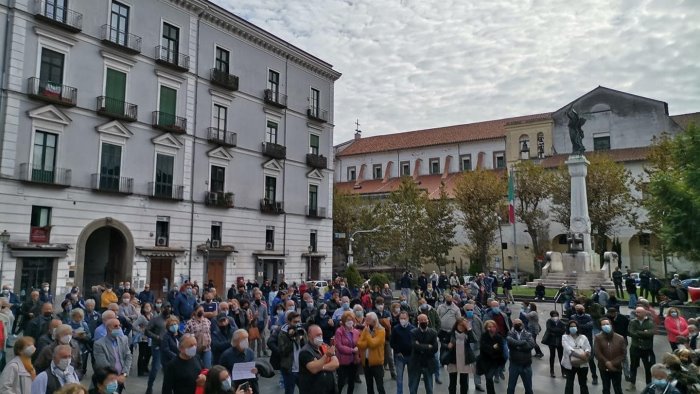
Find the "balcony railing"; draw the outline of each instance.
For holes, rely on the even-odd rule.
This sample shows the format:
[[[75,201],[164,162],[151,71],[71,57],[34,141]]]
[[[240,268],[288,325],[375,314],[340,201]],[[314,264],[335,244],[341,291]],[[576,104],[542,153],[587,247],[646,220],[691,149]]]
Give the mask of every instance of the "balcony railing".
[[[323,110],[317,107],[311,106],[307,109],[307,115],[309,119],[321,122],[325,122],[324,123],[328,121],[328,112],[327,110]]]
[[[81,13],[65,8],[59,6],[56,1],[36,0],[34,2],[34,12],[35,18],[72,32],[76,33],[82,30],[83,15]]]
[[[269,200],[269,199],[264,198],[260,200],[260,209],[262,213],[279,214],[284,214],[284,209],[283,202]]]
[[[152,127],[168,132],[182,134],[186,133],[187,123],[187,119],[182,117],[178,117],[178,116],[161,111],[154,111],[152,114]]]
[[[190,58],[186,55],[179,52],[175,50],[171,50],[165,47],[161,46],[156,46],[155,51],[155,58],[156,62],[165,66],[181,71],[185,72],[189,70],[190,66]]]
[[[27,93],[30,97],[54,104],[70,107],[77,105],[77,89],[72,87],[33,77],[28,79],[28,89]]]
[[[133,178],[119,177],[121,176],[102,174],[97,173],[92,175],[92,189],[98,191],[115,193],[128,194],[133,194]]]
[[[318,207],[306,206],[306,216],[310,218],[325,218],[326,216],[326,208],[324,207]]]
[[[175,185],[171,183],[165,182],[149,182],[148,185],[149,196],[153,198],[169,200],[183,200],[184,190],[184,186],[180,185]]]
[[[97,103],[96,112],[101,115],[116,119],[132,122],[137,120],[138,110],[138,106],[134,104],[104,96],[97,97]]]
[[[274,91],[271,89],[266,89],[264,92],[264,101],[269,104],[281,108],[287,108],[287,95]]]
[[[232,208],[234,207],[234,194],[229,192],[205,192],[205,205],[213,207]]]
[[[327,168],[327,159],[325,156],[317,154],[310,153],[306,155],[306,159],[307,165],[308,165],[313,168],[319,169],[323,169]]]
[[[29,163],[22,163],[20,166],[19,180],[26,182],[39,183],[43,184],[63,187],[67,187],[71,185],[71,178],[72,172],[70,169],[56,168],[49,170],[38,168],[32,168]]]
[[[108,24],[102,25],[101,34],[101,40],[107,45],[115,47],[132,54],[137,54],[141,52],[142,38],[111,26]]]
[[[235,147],[237,143],[237,133],[224,130],[214,127],[209,127],[207,130],[208,141],[221,145],[231,147]]]
[[[262,151],[263,155],[280,160],[286,158],[286,147],[282,145],[277,144],[268,142],[262,142]]]
[[[239,77],[235,75],[229,74],[216,68],[212,68],[210,75],[210,81],[216,85],[230,90],[237,91],[239,87]]]

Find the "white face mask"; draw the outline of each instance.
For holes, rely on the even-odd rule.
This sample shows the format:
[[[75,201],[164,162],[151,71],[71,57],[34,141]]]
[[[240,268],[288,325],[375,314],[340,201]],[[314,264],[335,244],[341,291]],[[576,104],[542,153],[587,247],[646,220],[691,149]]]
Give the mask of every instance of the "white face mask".
[[[65,371],[71,363],[71,359],[70,358],[66,358],[60,360],[57,366],[61,371]]]
[[[320,337],[315,337],[313,340],[313,344],[317,347],[321,346],[323,343],[323,337],[319,336]]]
[[[249,345],[249,341],[247,338],[239,341],[239,348],[243,350],[248,349]]]
[[[26,356],[29,357],[33,355],[33,354],[36,350],[35,346],[31,345],[27,347],[21,352]]]
[[[402,327],[406,327],[408,324],[408,320],[406,319],[400,319],[400,323]]]
[[[65,335],[60,338],[60,342],[63,344],[67,344],[69,343],[71,339],[71,335]]]
[[[186,356],[190,358],[191,358],[197,355],[197,350],[196,346],[192,346],[188,348],[185,351]]]

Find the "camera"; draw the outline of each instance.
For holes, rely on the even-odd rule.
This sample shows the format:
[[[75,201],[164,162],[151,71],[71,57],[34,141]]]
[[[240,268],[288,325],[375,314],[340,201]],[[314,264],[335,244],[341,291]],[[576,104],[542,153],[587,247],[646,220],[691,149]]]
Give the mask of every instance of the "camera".
[[[301,336],[305,335],[305,331],[302,323],[298,323],[295,328],[296,328],[296,335]]]

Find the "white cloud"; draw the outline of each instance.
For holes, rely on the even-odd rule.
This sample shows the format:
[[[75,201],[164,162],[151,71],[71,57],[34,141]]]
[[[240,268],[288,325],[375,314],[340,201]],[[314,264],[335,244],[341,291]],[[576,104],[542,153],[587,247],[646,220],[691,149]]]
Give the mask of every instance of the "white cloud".
[[[330,63],[343,74],[335,89],[335,143],[352,138],[355,118],[359,118],[365,136],[551,111],[556,110],[571,100],[600,85],[668,102],[672,114],[700,111],[700,28],[695,21],[700,20],[700,4],[693,0],[626,0],[615,2],[600,0],[582,2],[535,0],[521,1],[400,0],[213,0],[234,13]]]

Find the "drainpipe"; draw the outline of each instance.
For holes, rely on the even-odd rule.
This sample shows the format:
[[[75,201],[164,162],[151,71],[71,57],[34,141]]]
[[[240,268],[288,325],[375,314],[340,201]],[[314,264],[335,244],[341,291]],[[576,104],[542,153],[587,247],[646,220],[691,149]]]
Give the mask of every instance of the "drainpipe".
[[[286,250],[287,226],[287,214],[285,209],[284,217],[283,232],[283,254]],[[285,60],[285,94],[288,98],[288,69],[289,55],[286,55]],[[287,124],[288,120],[287,113],[287,108],[284,111],[284,125],[283,129],[284,135],[284,146],[287,147]],[[286,192],[285,188],[287,171],[286,173],[286,158],[284,167],[283,165],[282,189],[284,197],[286,201]],[[285,258],[284,278],[286,283],[287,279],[287,263]]]
[[[14,16],[15,0],[8,1],[8,10],[5,23],[5,39],[2,44],[2,61],[3,67],[0,76],[0,125],[3,125],[0,140],[0,160],[2,157],[2,151],[4,146],[6,111],[6,98],[8,95],[8,90],[5,85],[6,83],[6,77],[9,67],[8,61],[9,57],[11,34],[10,35],[11,15]]]

